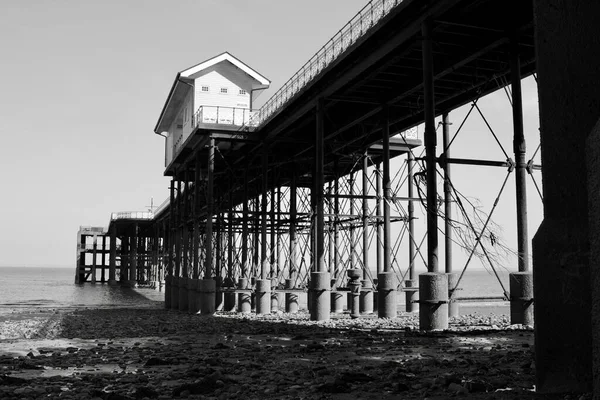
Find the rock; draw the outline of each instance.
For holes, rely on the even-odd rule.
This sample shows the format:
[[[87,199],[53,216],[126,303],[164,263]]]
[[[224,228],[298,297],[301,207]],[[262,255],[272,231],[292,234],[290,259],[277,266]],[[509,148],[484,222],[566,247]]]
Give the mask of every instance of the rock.
[[[345,381],[344,381],[337,378],[327,382],[317,387],[317,391],[325,393],[350,393],[351,389],[350,385]]]
[[[463,386],[459,384],[455,383],[451,383],[448,387],[448,391],[449,391],[456,394],[467,394],[469,393],[467,389]]]

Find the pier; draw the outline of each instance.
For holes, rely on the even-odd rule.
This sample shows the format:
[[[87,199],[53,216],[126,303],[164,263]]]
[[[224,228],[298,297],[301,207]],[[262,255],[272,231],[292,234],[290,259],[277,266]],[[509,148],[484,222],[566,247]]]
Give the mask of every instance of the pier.
[[[372,0],[307,62],[259,110],[253,107],[257,95],[269,87],[270,81],[227,51],[177,73],[154,131],[165,139],[165,175],[171,178],[169,198],[158,210],[145,214],[113,213],[108,229],[80,228],[76,282],[120,282],[124,285],[150,284],[165,292],[165,308],[210,315],[217,310],[264,314],[279,310],[298,312],[300,296],[304,296],[312,320],[323,321],[346,309],[354,319],[373,314],[381,318],[396,318],[399,296],[404,296],[406,312],[419,312],[420,328],[426,331],[447,329],[449,318],[460,313],[460,282],[469,264],[458,270],[452,263],[452,223],[462,195],[452,183],[452,165],[506,169],[506,176],[498,197],[509,180],[516,187],[517,263],[511,269],[510,286],[496,297],[510,302],[512,324],[533,325],[535,308],[537,391],[551,393],[590,390],[594,365],[592,328],[599,324],[591,306],[598,302],[591,265],[598,257],[596,202],[587,199],[598,191],[598,83],[589,79],[599,71],[588,50],[600,48],[591,15],[598,15],[599,6],[590,0],[568,12],[542,1],[457,0],[426,1]],[[504,157],[496,160],[452,157],[453,141],[470,115],[481,116]],[[531,75],[538,81],[543,170],[525,144],[521,80]],[[506,90],[511,106],[513,148],[505,149],[476,102],[496,90]],[[542,170],[543,188],[536,193],[543,199],[545,218],[533,241],[534,278],[530,261],[526,181]],[[470,258],[481,250],[494,273],[496,266],[481,238],[488,234],[493,207],[479,226],[458,208],[472,240]],[[415,234],[415,204],[426,209],[426,247]],[[452,111],[467,104],[471,109],[464,121],[452,122]],[[426,271],[414,269],[417,258],[422,258]],[[444,263],[439,262],[441,248],[445,252]]]

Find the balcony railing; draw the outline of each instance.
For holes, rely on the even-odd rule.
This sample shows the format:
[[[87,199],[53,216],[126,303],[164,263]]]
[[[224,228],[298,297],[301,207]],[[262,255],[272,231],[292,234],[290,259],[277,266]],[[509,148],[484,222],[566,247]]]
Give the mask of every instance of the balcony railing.
[[[241,126],[253,126],[252,123],[256,112],[245,108],[241,108],[203,105],[199,107],[198,111],[194,114],[192,122],[193,126],[197,127],[201,124],[219,124]]]
[[[152,212],[146,212],[133,211],[129,212],[117,212],[111,213],[111,220],[128,219],[150,220],[154,218],[154,213]]]
[[[263,105],[247,126],[255,127],[261,125],[280,109],[297,93],[311,82],[314,78],[375,25],[403,0],[372,0],[362,9],[331,39],[303,66]]]

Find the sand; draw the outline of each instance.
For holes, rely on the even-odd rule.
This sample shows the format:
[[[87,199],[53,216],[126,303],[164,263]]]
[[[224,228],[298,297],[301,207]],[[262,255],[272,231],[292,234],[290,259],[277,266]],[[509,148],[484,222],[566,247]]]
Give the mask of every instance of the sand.
[[[202,316],[155,308],[119,309],[49,310],[43,313],[31,311],[4,315],[0,322],[0,399],[252,399],[446,399],[455,397],[481,399],[564,399],[564,396],[549,397],[536,395],[534,391],[533,331],[530,327],[510,326],[506,315],[472,314],[453,319],[447,331],[431,333],[419,332],[417,315],[401,315],[392,321],[369,318],[353,320],[346,315],[327,322],[310,322],[307,314],[275,314],[264,316],[218,313],[214,316]],[[571,399],[589,399],[589,395],[567,397]]]

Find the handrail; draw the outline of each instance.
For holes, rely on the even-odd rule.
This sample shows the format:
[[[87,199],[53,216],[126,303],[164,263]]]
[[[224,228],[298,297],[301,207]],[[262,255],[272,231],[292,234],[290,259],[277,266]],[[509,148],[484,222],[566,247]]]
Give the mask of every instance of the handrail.
[[[197,127],[201,124],[220,124],[244,126],[252,126],[251,122],[254,116],[257,111],[246,108],[238,107],[217,106],[207,105],[201,105],[196,112],[193,114],[191,123],[193,128]]]
[[[124,212],[115,212],[111,213],[111,220],[126,219],[135,219],[150,220],[154,218],[154,213],[146,211],[128,211]]]
[[[279,110],[297,93],[315,78],[323,70],[374,26],[403,0],[372,0],[363,7],[350,21],[320,49],[263,105],[249,124],[243,127],[256,127],[264,123]]]

